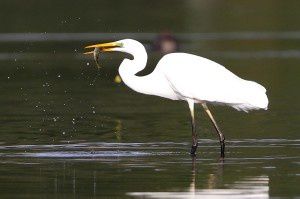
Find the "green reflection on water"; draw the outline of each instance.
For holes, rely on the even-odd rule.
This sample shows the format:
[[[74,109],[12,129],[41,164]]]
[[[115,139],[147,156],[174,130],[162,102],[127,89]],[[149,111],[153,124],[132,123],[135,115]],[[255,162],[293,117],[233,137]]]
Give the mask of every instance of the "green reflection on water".
[[[10,157],[14,150],[1,150],[2,182],[6,182],[2,187],[3,196],[19,196],[11,191],[16,187],[23,187],[20,193],[35,197],[45,196],[72,197],[132,197],[136,194],[142,195],[146,192],[166,192],[179,191],[186,195],[192,181],[192,161],[188,154],[190,135],[189,115],[186,103],[167,100],[151,96],[146,96],[133,92],[123,85],[112,82],[120,59],[107,61],[99,75],[93,64],[87,66],[85,61],[76,60],[46,61],[13,61],[2,62],[0,91],[4,97],[0,98],[1,110],[1,146],[20,147],[17,157]],[[299,127],[299,109],[292,104],[297,104],[299,93],[293,92],[297,84],[299,71],[297,67],[298,60],[264,59],[252,60],[223,58],[220,62],[240,76],[260,82],[267,87],[270,100],[270,109],[266,111],[257,111],[247,114],[224,107],[211,107],[229,141],[227,145],[227,155],[224,166],[217,161],[219,147],[212,127],[201,108],[197,108],[198,132],[203,143],[200,143],[195,179],[197,183],[194,187],[195,195],[206,195],[205,189],[219,190],[235,188],[240,192],[231,192],[226,194],[244,194],[242,187],[236,187],[240,181],[250,190],[252,178],[259,179],[269,191],[261,193],[273,196],[295,196],[299,194],[295,186],[298,180],[299,162],[298,150],[299,141],[289,142],[280,147],[276,140],[267,142],[263,141],[261,145],[257,146],[261,139],[269,138],[284,139],[296,139]],[[153,148],[129,148],[127,153],[140,152],[159,152],[148,156],[122,157],[122,149],[107,148],[108,154],[106,158],[97,158],[97,154],[104,155],[98,142],[117,143],[154,143]],[[50,144],[84,143],[85,142],[93,143],[71,153],[67,149],[54,146],[54,152],[50,149],[37,149],[30,147],[22,149],[21,145],[32,144],[39,146]],[[245,139],[258,139],[245,144],[236,144],[230,140],[241,141]],[[179,147],[167,146],[160,142],[182,143]],[[39,156],[39,152],[45,152],[46,156]],[[212,139],[207,144],[204,139]],[[115,150],[117,157],[111,155]],[[70,154],[71,160],[64,153]],[[281,180],[281,184],[275,183]],[[150,60],[150,64],[155,64]]]
[[[258,191],[253,186],[253,182],[268,190],[262,193],[264,197],[291,197],[300,195],[298,188],[299,176],[299,88],[299,38],[296,37],[298,28],[299,15],[298,8],[299,1],[254,1],[248,2],[226,1],[161,1],[157,2],[143,1],[92,1],[88,3],[69,1],[10,1],[0,2],[0,11],[1,33],[10,32],[28,33],[33,32],[159,32],[167,30],[177,33],[197,33],[208,32],[214,34],[236,32],[237,36],[245,35],[245,30],[260,35],[265,32],[274,32],[283,37],[276,38],[256,37],[249,39],[215,39],[186,40],[181,42],[181,50],[204,56],[217,61],[241,77],[259,82],[267,88],[270,104],[269,111],[257,111],[247,114],[224,107],[211,107],[228,140],[226,158],[224,164],[218,160],[218,143],[208,119],[201,108],[197,107],[197,129],[200,139],[199,153],[195,162],[187,155],[191,139],[190,132],[189,114],[186,103],[167,100],[152,96],[145,96],[132,91],[122,84],[113,83],[118,67],[123,55],[110,55],[103,59],[103,69],[98,73],[91,60],[85,59],[80,55],[84,41],[69,42],[2,42],[0,48],[0,91],[1,95],[0,102],[0,165],[0,198],[26,197],[31,198],[51,197],[98,198],[119,197],[148,196],[143,192],[150,192],[152,197],[159,192],[166,194],[173,192],[204,194],[208,188],[215,194],[219,191],[248,189]],[[144,73],[150,72],[161,56],[150,52],[149,68]],[[235,192],[226,192],[232,196]]]

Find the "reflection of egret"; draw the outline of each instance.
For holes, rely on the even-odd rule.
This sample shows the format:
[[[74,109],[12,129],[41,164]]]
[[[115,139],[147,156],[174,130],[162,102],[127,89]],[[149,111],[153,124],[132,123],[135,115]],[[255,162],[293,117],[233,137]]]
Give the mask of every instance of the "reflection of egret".
[[[196,191],[196,173],[197,175],[196,168],[196,156],[193,156],[192,159],[192,170],[191,181],[189,189],[189,192],[194,195],[195,195]]]
[[[175,190],[170,191],[150,192],[130,192],[126,194],[129,196],[139,198],[154,198],[152,199],[161,198],[187,198],[191,199],[202,198],[212,198],[216,199],[233,198],[245,199],[254,198],[269,198],[269,176],[256,176],[243,178],[239,181],[235,181],[232,183],[227,183],[224,188],[212,187],[205,189],[197,189],[196,183],[195,175],[193,175],[190,187],[187,191],[173,191]]]
[[[216,168],[215,172],[208,174],[207,188],[210,189],[216,189],[220,183],[221,182],[222,182],[223,177],[224,163],[224,159],[222,158],[220,158],[218,163],[216,164]]]
[[[216,189],[220,179],[222,179],[224,166],[224,159],[222,158],[220,158],[218,163],[215,165],[217,165],[216,172],[208,174],[207,187],[209,189]],[[196,160],[196,156],[192,156],[192,170],[191,181],[189,189],[189,193],[192,195],[196,196],[197,189],[196,188],[196,179],[197,175]]]
[[[87,53],[97,55],[97,52],[118,51],[127,53],[132,55],[134,59],[124,59],[119,68],[120,75],[125,84],[134,90],[141,93],[160,96],[174,100],[184,100],[188,102],[192,118],[192,143],[191,154],[194,154],[198,146],[197,137],[195,130],[194,109],[194,103],[201,104],[210,118],[218,134],[221,147],[221,156],[224,157],[225,142],[225,138],[216,123],[206,104],[207,102],[211,103],[228,105],[238,110],[247,111],[253,109],[267,109],[268,103],[268,99],[265,93],[266,89],[257,83],[244,80],[238,77],[224,67],[212,61],[202,57],[184,53],[173,53],[166,55],[161,59],[152,73],[146,76],[141,77],[134,75],[145,68],[147,60],[147,54],[143,45],[137,41],[131,39],[127,39],[109,43],[92,45],[85,48],[95,48],[95,50]]]
[[[121,120],[117,119],[116,121],[115,119],[116,124],[114,128],[114,130],[116,137],[119,142],[121,142],[122,138],[122,133],[121,135],[122,128],[122,124]]]

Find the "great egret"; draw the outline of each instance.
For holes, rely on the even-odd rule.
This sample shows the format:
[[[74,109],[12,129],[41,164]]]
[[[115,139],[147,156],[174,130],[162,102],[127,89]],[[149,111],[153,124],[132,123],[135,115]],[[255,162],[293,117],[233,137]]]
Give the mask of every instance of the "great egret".
[[[119,74],[126,85],[137,92],[150,95],[154,95],[174,100],[185,100],[188,104],[191,116],[192,132],[192,145],[190,153],[195,154],[198,145],[195,125],[194,104],[201,104],[208,115],[219,137],[221,148],[221,157],[224,157],[225,145],[225,138],[208,108],[207,103],[228,105],[238,110],[242,110],[246,112],[253,109],[267,109],[268,105],[268,99],[266,95],[266,89],[258,83],[242,79],[237,76],[218,63],[202,57],[185,53],[173,53],[165,55],[158,63],[155,69],[151,74],[144,76],[136,76],[137,73],[146,67],[147,59],[147,53],[143,45],[138,41],[131,39],[126,39],[108,43],[91,45],[84,47],[88,49],[94,47],[94,51],[87,52],[84,54],[94,54],[95,58],[101,50],[103,52],[117,51],[127,53],[133,56],[133,60],[125,58],[119,67]]]

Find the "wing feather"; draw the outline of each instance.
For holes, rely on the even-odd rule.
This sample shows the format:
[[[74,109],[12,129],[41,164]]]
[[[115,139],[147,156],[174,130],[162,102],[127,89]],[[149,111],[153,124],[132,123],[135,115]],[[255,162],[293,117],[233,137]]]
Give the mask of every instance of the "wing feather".
[[[162,71],[175,93],[176,93],[183,99],[190,99],[228,105],[239,110],[248,110],[258,108],[267,108],[268,102],[265,92],[267,90],[262,86],[255,82],[244,80],[234,74],[221,65],[215,62],[205,58],[190,54],[182,53],[174,53],[164,56],[157,65],[157,69]]]

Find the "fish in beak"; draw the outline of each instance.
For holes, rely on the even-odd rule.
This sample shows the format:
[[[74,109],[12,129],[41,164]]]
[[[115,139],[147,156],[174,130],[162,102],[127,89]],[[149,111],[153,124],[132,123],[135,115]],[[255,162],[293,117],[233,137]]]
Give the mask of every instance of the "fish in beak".
[[[113,51],[114,48],[122,47],[122,43],[118,42],[110,42],[108,43],[98,44],[86,46],[85,49],[95,48],[94,49],[93,51],[86,52],[83,54],[93,54],[93,56],[98,68],[100,68],[101,67],[99,63],[99,57],[101,52],[108,52]]]

